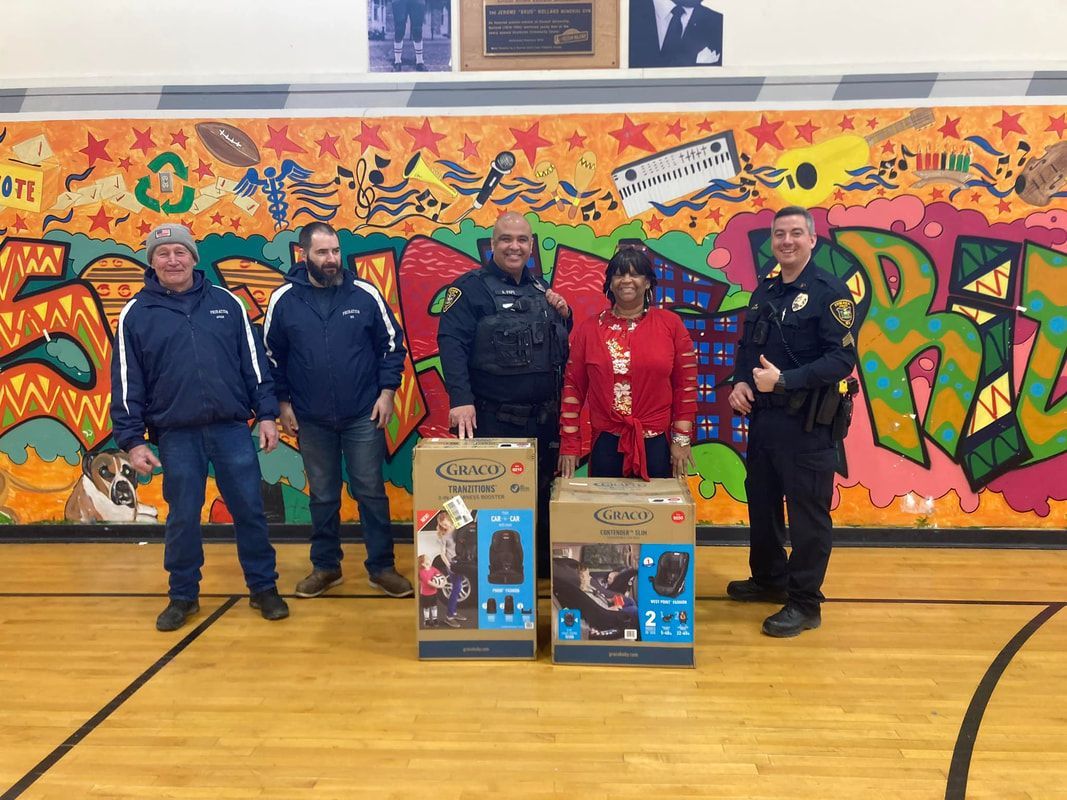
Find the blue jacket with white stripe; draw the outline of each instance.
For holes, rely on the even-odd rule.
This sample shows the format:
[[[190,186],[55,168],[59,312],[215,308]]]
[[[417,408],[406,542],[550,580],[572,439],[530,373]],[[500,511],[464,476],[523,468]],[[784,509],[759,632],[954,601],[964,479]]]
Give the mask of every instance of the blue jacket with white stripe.
[[[323,424],[338,425],[369,415],[382,389],[396,389],[400,386],[406,352],[402,332],[391,310],[375,286],[358,278],[347,268],[328,308],[321,309],[313,293],[325,291],[310,284],[306,267],[302,261],[289,271],[286,283],[272,294],[264,327],[264,336],[278,398],[292,403],[298,421],[309,420]]]
[[[163,287],[150,267],[145,274],[145,285],[124,308],[119,317],[111,365],[112,385],[111,413],[115,442],[124,451],[144,442],[146,430],[154,441],[153,430],[202,425],[216,422],[273,419],[279,414],[272,379],[259,334],[251,323],[241,300],[229,291],[206,281],[202,272],[194,269],[194,287],[178,294]]]

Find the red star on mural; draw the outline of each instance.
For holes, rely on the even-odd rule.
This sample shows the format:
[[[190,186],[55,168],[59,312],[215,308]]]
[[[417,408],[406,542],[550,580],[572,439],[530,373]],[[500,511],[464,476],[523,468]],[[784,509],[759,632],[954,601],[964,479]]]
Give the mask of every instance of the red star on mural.
[[[765,115],[761,114],[760,125],[745,129],[746,131],[756,138],[756,151],[758,152],[764,144],[771,146],[780,151],[784,149],[777,135],[777,131],[785,123],[782,121],[771,123],[766,119]]]
[[[221,213],[217,212],[211,216],[211,220],[213,224],[223,225],[223,219]]]
[[[409,235],[414,232],[414,228],[409,222],[405,222],[404,226],[403,226],[402,230],[405,235]]]
[[[648,222],[648,229],[651,233],[651,231],[662,232],[662,225],[663,219],[658,218],[654,213]]]
[[[816,130],[820,129],[820,126],[813,125],[810,117],[808,121],[800,125],[796,125],[796,134],[798,139],[802,139],[811,144],[813,143],[813,135]]]
[[[513,148],[522,150],[532,167],[537,157],[537,152],[540,148],[549,146],[553,143],[541,136],[539,132],[539,122],[535,122],[525,131],[515,128],[509,128],[514,138]]]
[[[263,147],[273,149],[276,154],[279,159],[284,152],[305,153],[305,149],[295,142],[290,139],[288,135],[288,124],[277,129],[267,125],[269,134],[267,141],[263,143]]]
[[[128,171],[132,167],[132,163],[131,159],[127,157],[122,157],[118,163],[121,169]]]
[[[622,127],[613,131],[609,131],[609,135],[616,139],[618,143],[617,155],[621,153],[631,146],[651,152],[655,152],[655,148],[648,140],[644,132],[651,123],[634,124],[628,115],[624,115]]]
[[[341,136],[335,136],[325,132],[321,139],[314,141],[319,148],[318,156],[322,157],[328,153],[335,159],[340,158],[336,145]]]
[[[568,141],[568,151],[582,147],[584,147],[587,137],[581,135],[576,129],[569,138],[564,141]]]
[[[132,129],[135,136],[135,141],[129,150],[141,150],[146,156],[148,151],[157,147],[152,137],[152,129],[150,127],[144,131],[140,131],[135,128]]]
[[[835,200],[840,202],[844,200],[844,193],[842,189],[837,189],[834,193]]]
[[[706,118],[697,125],[699,130],[709,133],[713,133],[713,122],[707,118]]]
[[[997,210],[1003,213],[1008,213],[1011,209],[1011,204],[1004,199],[1000,199],[997,204]]]
[[[461,152],[464,159],[472,158],[476,159],[480,157],[478,150],[478,142],[472,141],[467,134],[464,134],[464,141]]]
[[[14,220],[13,226],[16,234],[24,230],[28,230],[28,226],[26,225],[23,217],[17,214],[16,213]]]
[[[877,117],[874,118],[869,118],[867,121],[867,127],[871,130],[876,130],[878,123]]]
[[[961,136],[958,130],[958,125],[961,119],[960,117],[951,120],[946,114],[945,122],[938,130],[941,134],[943,138],[953,138],[960,139]]]
[[[438,149],[438,142],[442,139],[446,138],[446,134],[441,134],[434,132],[428,118],[424,118],[423,123],[420,128],[405,127],[404,129],[413,141],[413,149],[418,150],[424,148],[432,152],[435,156],[440,157],[440,153]]]
[[[241,222],[240,218],[230,218],[230,224],[234,231],[239,230]]]
[[[360,152],[361,156],[369,147],[374,147],[384,152],[389,150],[388,146],[382,139],[380,135],[382,125],[374,126],[361,121],[361,131],[359,135],[353,137],[353,141],[360,143]]]
[[[1023,112],[1019,112],[1015,114],[1009,114],[1003,109],[1001,121],[993,125],[1001,129],[1002,141],[1010,133],[1014,132],[1022,134],[1026,134],[1026,130],[1020,125],[1019,120]]]
[[[936,188],[932,188],[931,195],[931,199],[934,200],[942,199],[944,194],[944,190],[934,187]]]
[[[142,220],[138,225],[138,229],[141,235],[147,235],[154,227],[146,221]]]
[[[171,133],[170,136],[172,145],[187,149],[187,145],[188,137],[183,130],[180,130],[176,133]]]
[[[722,212],[719,208],[709,210],[706,218],[713,220],[717,224],[721,222]]]
[[[846,115],[843,115],[841,119],[838,124],[838,126],[842,131],[847,130],[854,130],[854,117]]]
[[[888,140],[883,143],[881,150],[883,154],[887,153],[891,153],[895,150],[895,146],[892,141]]]
[[[112,162],[113,160],[107,152],[106,147],[109,141],[108,139],[98,140],[91,133],[87,132],[87,143],[86,147],[78,150],[87,156],[89,162],[88,166],[93,166],[98,160]]]
[[[667,127],[666,135],[673,136],[679,141],[685,129],[681,124],[680,119],[677,119]]]
[[[199,176],[201,180],[207,177],[215,177],[215,173],[213,172],[211,163],[200,160],[198,167],[193,172]]]
[[[1064,134],[1067,129],[1067,121],[1065,121],[1066,114],[1062,114],[1055,118],[1050,115],[1049,118],[1050,124],[1044,131],[1057,133],[1059,139],[1063,139]]]
[[[971,201],[976,203],[980,202],[982,196],[980,192],[975,191],[971,193],[970,197]]]
[[[761,208],[765,205],[766,200],[762,197],[754,197],[752,201],[756,207]]]
[[[104,231],[110,233],[110,224],[113,218],[107,215],[102,204],[97,213],[89,217],[92,222],[89,232],[99,229]]]

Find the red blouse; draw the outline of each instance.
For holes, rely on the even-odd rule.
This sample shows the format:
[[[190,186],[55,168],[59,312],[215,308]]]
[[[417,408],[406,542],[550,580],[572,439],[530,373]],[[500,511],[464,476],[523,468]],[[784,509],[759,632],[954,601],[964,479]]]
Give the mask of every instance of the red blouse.
[[[593,442],[602,431],[620,436],[619,451],[624,454],[623,476],[648,478],[643,438],[666,432],[675,422],[695,421],[696,359],[691,338],[680,318],[672,312],[651,307],[639,320],[626,320],[606,311],[581,323],[571,338],[570,358],[565,373],[562,403],[561,454],[580,455],[581,443],[578,416],[584,403],[589,408]]]

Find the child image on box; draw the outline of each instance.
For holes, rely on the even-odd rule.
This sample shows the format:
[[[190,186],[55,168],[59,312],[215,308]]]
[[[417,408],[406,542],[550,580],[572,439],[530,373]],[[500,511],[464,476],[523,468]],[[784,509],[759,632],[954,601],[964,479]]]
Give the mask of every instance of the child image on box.
[[[429,557],[425,555],[420,555],[418,565],[418,576],[421,616],[421,624],[423,628],[434,628],[439,626],[437,594],[439,589],[444,585],[446,578],[444,574],[431,565]]]
[[[573,629],[572,620],[580,621],[581,639],[592,640],[626,639],[633,641],[640,640],[636,580],[639,545],[587,544],[564,544],[553,547],[553,567],[552,590],[555,625],[559,626],[562,619],[566,628]],[[567,637],[557,628],[558,638],[575,638],[570,629]]]
[[[431,516],[426,525],[419,532],[417,542],[420,564],[423,557],[442,575],[442,580],[434,593],[434,603],[443,602],[445,606],[444,623],[452,628],[475,627],[468,617],[459,611],[459,604],[468,605],[476,600],[476,584],[477,556],[475,522],[471,523],[456,531],[453,521],[445,510],[440,510]],[[456,546],[458,537],[460,546]]]

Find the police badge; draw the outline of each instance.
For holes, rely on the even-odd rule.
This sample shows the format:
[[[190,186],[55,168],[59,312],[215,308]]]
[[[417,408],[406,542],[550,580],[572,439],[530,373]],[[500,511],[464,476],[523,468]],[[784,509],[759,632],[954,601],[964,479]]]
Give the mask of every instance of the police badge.
[[[797,294],[792,303],[791,308],[793,312],[797,312],[803,309],[806,305],[809,298],[808,293],[801,293]]]

